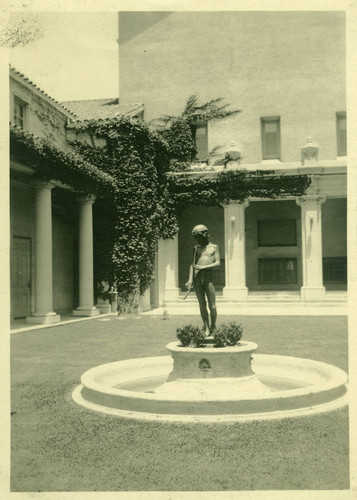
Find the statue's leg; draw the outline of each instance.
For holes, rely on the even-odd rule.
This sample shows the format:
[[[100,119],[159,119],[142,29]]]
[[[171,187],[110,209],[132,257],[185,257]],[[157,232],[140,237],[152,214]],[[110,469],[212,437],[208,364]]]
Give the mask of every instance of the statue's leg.
[[[212,281],[211,280],[206,283],[205,291],[207,296],[210,313],[211,319],[211,323],[210,327],[211,333],[216,329],[217,311],[216,304],[216,298],[215,289]]]
[[[204,286],[199,278],[197,277],[194,282],[195,290],[199,305],[201,317],[203,322],[206,335],[206,337],[209,333],[209,320],[206,301],[205,294]]]

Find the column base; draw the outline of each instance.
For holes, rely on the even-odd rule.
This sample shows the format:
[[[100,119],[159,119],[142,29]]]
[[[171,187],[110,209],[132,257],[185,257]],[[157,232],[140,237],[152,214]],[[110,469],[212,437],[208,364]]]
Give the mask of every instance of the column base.
[[[175,288],[165,289],[164,291],[163,298],[165,302],[170,301],[175,301],[179,298],[180,288],[176,287]]]
[[[96,316],[100,314],[100,310],[93,306],[91,307],[84,306],[80,306],[75,310],[73,312],[73,316],[83,316],[87,317]]]
[[[324,300],[325,296],[325,287],[306,287],[302,286],[300,290],[301,295],[301,299],[307,301],[319,301]]]
[[[59,315],[54,312],[53,312],[42,314],[38,313],[34,313],[33,315],[26,318],[26,323],[31,324],[52,324],[60,322],[61,318],[60,315]]]
[[[248,296],[248,288],[246,287],[225,287],[223,290],[223,298],[227,300],[243,300],[247,298]]]

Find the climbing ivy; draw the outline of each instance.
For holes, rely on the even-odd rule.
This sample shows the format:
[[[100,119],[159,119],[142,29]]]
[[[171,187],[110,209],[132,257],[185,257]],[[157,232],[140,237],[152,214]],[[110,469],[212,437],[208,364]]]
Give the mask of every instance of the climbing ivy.
[[[114,224],[114,237],[111,260],[115,284],[119,293],[121,311],[132,311],[136,309],[139,297],[147,288],[152,280],[154,255],[159,237],[169,238],[176,234],[178,227],[177,217],[183,209],[190,205],[221,206],[231,200],[243,201],[249,197],[271,198],[302,195],[310,183],[307,176],[292,176],[280,175],[273,171],[226,170],[212,175],[205,173],[193,175],[186,173],[196,155],[195,136],[196,123],[201,120],[221,119],[239,113],[239,110],[231,110],[217,98],[203,105],[198,105],[197,96],[193,95],[188,100],[180,117],[166,116],[149,126],[139,119],[127,118],[84,122],[76,125],[76,131],[105,139],[107,146],[103,150],[80,143],[73,143],[77,150],[88,160],[115,178],[114,212],[111,217]]]
[[[191,175],[185,174],[168,176],[168,189],[176,209],[176,213],[180,213],[183,209],[190,205],[219,206],[226,204],[231,200],[242,202],[250,197],[267,198],[271,199],[282,198],[288,196],[301,196],[306,190],[310,183],[309,177],[304,175],[291,176],[277,173],[273,171],[248,171],[244,169],[232,170],[222,171],[213,176],[208,176],[203,174]]]
[[[60,151],[43,139],[35,138],[17,129],[11,129],[11,149],[21,161],[36,166],[37,174],[48,179],[57,179],[79,191],[93,193],[101,198],[95,207],[94,227],[97,237],[94,250],[99,265],[94,266],[96,282],[107,281],[118,291],[120,311],[135,311],[140,297],[152,282],[154,257],[159,238],[171,238],[178,232],[177,217],[183,209],[190,205],[221,206],[231,200],[243,201],[249,197],[270,198],[302,195],[310,183],[308,177],[281,175],[273,171],[224,170],[219,173],[197,173],[193,175],[187,172],[196,155],[195,132],[197,123],[202,120],[222,119],[239,113],[239,110],[232,110],[218,98],[199,105],[197,95],[189,97],[182,113],[179,117],[165,116],[160,120],[148,125],[142,120],[127,117],[104,120],[92,120],[73,125],[79,139],[86,136],[92,139],[89,146],[88,141],[76,140],[70,144],[72,151]],[[104,139],[105,146],[97,147],[94,138]]]
[[[153,265],[158,239],[162,237],[170,237],[178,231],[175,210],[164,181],[164,174],[168,166],[167,144],[156,132],[151,130],[143,121],[124,117],[119,120],[93,121],[84,125],[78,125],[77,130],[84,131],[106,139],[107,145],[105,149],[94,148],[76,141],[71,145],[85,158],[114,177],[115,183],[113,211],[105,217],[106,224],[112,225],[110,231],[113,235],[111,258],[113,283],[118,292],[120,310],[124,312],[133,311],[137,308],[139,298],[150,285],[153,275]]]
[[[64,151],[55,146],[47,140],[43,138],[36,137],[18,127],[10,127],[10,155],[19,161],[34,168],[37,178],[45,180],[58,180],[74,188],[77,192],[85,194],[89,193],[102,196],[108,196],[115,191],[115,179],[104,171],[85,159],[83,156],[72,151]]]

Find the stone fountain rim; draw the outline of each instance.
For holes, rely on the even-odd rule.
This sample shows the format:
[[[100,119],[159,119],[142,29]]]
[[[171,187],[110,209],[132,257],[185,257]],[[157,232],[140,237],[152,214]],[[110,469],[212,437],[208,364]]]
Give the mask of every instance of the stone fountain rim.
[[[108,395],[157,402],[163,401],[178,402],[187,401],[187,399],[160,397],[154,394],[115,388],[94,381],[94,377],[104,373],[120,365],[122,367],[129,366],[142,368],[143,363],[154,364],[160,366],[164,360],[170,360],[172,356],[159,356],[155,357],[134,358],[100,365],[86,371],[81,378],[81,384],[86,388],[90,390]],[[274,399],[281,399],[315,394],[336,389],[346,384],[348,380],[348,376],[342,369],[326,363],[309,359],[289,356],[259,354],[255,354],[254,357],[255,362],[270,360],[275,363],[284,360],[288,360],[292,363],[305,367],[312,366],[333,375],[329,380],[315,384],[296,389],[290,389],[282,391],[278,391],[274,393]],[[267,400],[271,399],[271,395],[266,396],[262,395],[259,399],[263,403],[265,399]],[[250,398],[245,396],[244,400],[253,400],[258,398],[254,397]],[[236,398],[227,399],[222,401],[235,401]],[[205,348],[201,349],[206,352]]]

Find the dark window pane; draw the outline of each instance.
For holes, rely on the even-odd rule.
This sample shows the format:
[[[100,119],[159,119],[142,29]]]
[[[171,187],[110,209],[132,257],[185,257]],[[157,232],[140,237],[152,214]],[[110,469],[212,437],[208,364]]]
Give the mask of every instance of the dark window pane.
[[[347,283],[347,257],[323,257],[323,279],[324,283]]]
[[[296,219],[285,219],[281,220],[258,220],[258,246],[296,246],[297,243],[296,238]]]
[[[259,275],[259,284],[297,284],[297,259],[277,258],[274,259],[258,259]]]
[[[199,160],[207,160],[208,154],[208,140],[207,127],[207,123],[202,123],[204,124],[198,124],[196,127],[196,145],[197,153],[196,158]]]

